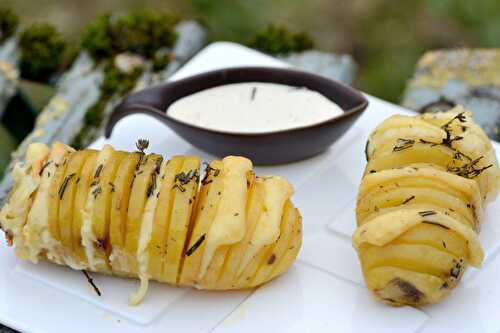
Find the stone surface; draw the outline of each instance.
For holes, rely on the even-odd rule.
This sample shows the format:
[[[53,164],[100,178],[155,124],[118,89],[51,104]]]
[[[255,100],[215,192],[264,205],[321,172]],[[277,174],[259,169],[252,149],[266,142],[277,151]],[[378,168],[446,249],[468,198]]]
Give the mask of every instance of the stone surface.
[[[11,98],[15,95],[19,80],[19,71],[17,67],[19,55],[17,44],[17,39],[15,36],[6,40],[0,47],[0,118],[3,114],[4,110]]]
[[[500,49],[459,49],[428,52],[420,59],[414,76],[409,82],[402,102],[403,106],[422,112],[431,112],[438,109],[446,109],[460,103],[473,112],[476,120],[485,130],[492,139],[500,140]]]
[[[311,50],[298,53],[294,53],[284,56],[277,57],[298,68],[336,80],[348,85],[352,85],[357,71],[357,66],[356,64],[350,55],[343,54],[339,55],[315,50]]]

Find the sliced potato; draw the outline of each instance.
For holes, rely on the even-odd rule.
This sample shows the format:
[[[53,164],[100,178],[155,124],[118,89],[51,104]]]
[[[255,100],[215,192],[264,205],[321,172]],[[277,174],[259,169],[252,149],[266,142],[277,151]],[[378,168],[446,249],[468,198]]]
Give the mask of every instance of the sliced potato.
[[[196,201],[195,217],[193,222],[193,226],[187,248],[188,253],[186,255],[183,266],[179,283],[185,285],[199,285],[198,276],[199,271],[204,252],[206,236],[215,217],[223,188],[223,184],[221,174],[223,167],[222,161],[217,160],[212,162],[206,172],[206,174]]]
[[[148,197],[148,189],[152,180],[152,175],[157,167],[159,161],[161,162],[162,158],[160,155],[153,154],[142,157],[144,158],[139,164],[137,171],[135,173],[135,179],[133,183],[128,206],[126,231],[125,248],[128,255],[128,265],[129,269],[133,274],[137,274],[138,269],[136,257],[139,237],[142,224],[142,218],[145,204]]]
[[[187,234],[190,227],[190,223],[193,210],[194,202],[193,198],[197,193],[199,175],[200,161],[198,157],[187,156],[184,160],[180,173],[176,175],[174,186],[176,192],[172,208],[170,225],[168,229],[167,248],[167,259],[163,267],[163,279],[170,283],[177,283],[179,278],[181,262],[185,252]]]
[[[116,173],[116,176],[113,183],[115,190],[112,192],[110,218],[110,228],[109,235],[111,247],[124,247],[126,231],[127,216],[130,194],[134,179],[134,174],[141,155],[137,153],[132,154],[128,154],[122,160]]]
[[[95,201],[92,214],[92,230],[96,240],[97,247],[95,248],[94,255],[97,259],[97,262],[104,267],[98,269],[109,270],[108,259],[111,250],[109,237],[111,204],[113,191],[116,191],[114,183],[115,175],[118,168],[125,155],[123,152],[114,151],[100,172],[99,178],[95,180],[101,191],[98,200]]]
[[[286,250],[286,252],[281,260],[277,264],[271,274],[269,279],[273,279],[278,276],[282,274],[292,265],[296,258],[301,247],[302,243],[302,218],[299,213],[298,209],[294,208],[295,213],[294,214],[294,221],[292,231],[291,239]]]
[[[86,161],[92,154],[90,150],[84,150],[73,153],[69,159],[64,177],[66,184],[64,190],[60,192],[59,215],[59,225],[62,244],[69,250],[73,250],[72,228],[75,202],[76,193],[77,193],[81,175],[81,173]]]
[[[72,235],[73,247],[76,258],[80,263],[85,264],[87,261],[86,255],[83,247],[82,240],[81,231],[83,223],[82,212],[85,207],[93,178],[97,157],[97,152],[92,151],[86,160],[82,170],[75,197],[72,228]]]
[[[292,238],[294,237],[297,231],[297,227],[299,216],[290,201],[287,201],[283,211],[282,221],[280,227],[281,233],[279,238],[270,251],[270,255],[264,258],[264,263],[263,261],[249,285],[256,286],[260,285],[269,280],[269,278],[279,263],[285,256],[288,251],[288,247]]]
[[[432,224],[421,224],[416,227],[410,229],[395,240],[390,243],[395,244],[417,244],[433,246],[435,248],[447,252],[456,257],[464,258],[468,256],[468,250],[466,242],[461,236],[454,232]]]
[[[409,244],[390,244],[382,247],[376,246],[370,246],[359,252],[363,270],[367,272],[374,268],[382,266],[390,266],[397,267],[416,272],[434,275],[444,280],[450,278],[450,272],[461,259],[429,245]]]
[[[152,278],[162,282],[163,277],[162,272],[163,266],[166,261],[167,243],[168,231],[175,194],[177,193],[177,189],[173,188],[176,175],[180,172],[183,162],[183,157],[178,156],[174,156],[168,163],[161,182],[159,198],[155,214],[149,250],[150,255],[149,266],[149,272]]]
[[[65,178],[65,173],[67,165],[68,160],[71,154],[68,152],[60,163],[56,163],[56,166],[52,181],[49,190],[49,204],[48,209],[49,229],[52,236],[55,240],[59,241],[61,240],[61,236],[58,217],[59,217],[59,204],[61,196],[61,192],[63,191],[63,183],[66,183]]]
[[[396,267],[385,266],[375,268],[365,273],[365,278],[368,288],[374,291],[375,296],[388,304],[396,306],[408,304],[413,305],[421,305],[438,302],[448,295],[451,289],[444,280],[432,275],[411,271]]]
[[[470,204],[469,206],[462,200],[445,192],[429,187],[424,188],[418,187],[403,187],[396,185],[385,185],[382,189],[376,188],[363,197],[358,203],[356,210],[356,215],[359,222],[372,217],[384,208],[391,208],[396,207],[400,209],[406,208],[412,206],[419,205],[423,211],[431,209],[436,209],[441,210],[444,214],[449,215],[461,222],[476,229],[476,225],[480,225],[475,216],[475,211]]]

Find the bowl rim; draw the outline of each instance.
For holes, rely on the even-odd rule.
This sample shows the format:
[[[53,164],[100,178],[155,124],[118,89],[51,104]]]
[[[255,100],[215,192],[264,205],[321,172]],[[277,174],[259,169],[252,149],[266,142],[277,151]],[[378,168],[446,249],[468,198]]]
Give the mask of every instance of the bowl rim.
[[[116,114],[123,114],[118,120],[128,115],[138,113],[145,112],[149,115],[153,115],[192,129],[226,136],[245,137],[257,137],[274,136],[280,134],[287,134],[326,126],[340,121],[366,109],[369,103],[362,93],[353,88],[335,80],[316,74],[296,69],[261,66],[243,66],[226,68],[209,71],[194,75],[174,81],[170,81],[131,93],[125,97],[121,103],[117,105],[106,125],[106,133],[110,134],[117,121],[110,120]],[[167,111],[169,106],[181,99],[202,91],[217,87],[231,84],[256,82],[254,83],[273,83],[294,86],[293,82],[287,83],[282,83],[275,80],[266,79],[264,78],[271,73],[279,73],[285,76],[297,78],[302,77],[302,80],[311,82],[318,81],[335,89],[340,90],[343,94],[350,95],[349,99],[359,99],[354,107],[346,109],[343,108],[329,96],[327,96],[315,89],[307,87],[306,84],[296,86],[304,87],[310,90],[318,93],[339,106],[343,112],[342,114],[320,122],[312,124],[294,127],[287,129],[277,130],[262,132],[238,132],[219,130],[207,128],[191,124],[181,120],[176,119],[170,116]],[[215,76],[226,76],[235,73],[257,73],[262,73],[263,78],[262,81],[258,79],[236,81],[234,82],[223,83],[204,88],[177,98],[169,104],[162,110],[145,102],[128,102],[129,98],[139,94],[143,95],[147,94],[151,91],[157,90],[156,94],[161,93],[161,89],[168,87],[175,89],[175,86],[194,84],[198,81]]]

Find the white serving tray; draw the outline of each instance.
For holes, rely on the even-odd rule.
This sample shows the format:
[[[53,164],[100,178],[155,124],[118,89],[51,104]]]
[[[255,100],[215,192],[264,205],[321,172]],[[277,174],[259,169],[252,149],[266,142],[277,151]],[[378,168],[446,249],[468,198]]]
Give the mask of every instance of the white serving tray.
[[[94,280],[103,293],[103,297],[96,296],[81,273],[47,263],[36,265],[20,261],[14,257],[13,251],[2,243],[0,249],[0,322],[24,332],[177,332],[346,332],[499,332],[500,286],[496,284],[500,275],[500,259],[497,255],[500,247],[500,199],[487,208],[481,238],[486,254],[485,264],[481,271],[469,269],[463,281],[443,303],[418,310],[410,307],[393,308],[375,302],[364,287],[356,255],[351,246],[350,237],[354,229],[354,208],[356,191],[365,163],[363,150],[368,134],[380,121],[395,113],[410,114],[407,110],[367,95],[370,105],[364,114],[346,134],[324,154],[302,162],[273,167],[256,167],[258,173],[286,176],[296,187],[294,202],[301,210],[304,220],[304,243],[298,260],[285,275],[254,291],[232,292],[207,292],[153,283],[143,304],[132,308],[127,305],[128,294],[138,286],[138,281],[94,275]],[[142,115],[133,115],[118,122],[110,140],[99,139],[92,146],[98,148],[108,142],[117,148],[131,150],[137,138],[148,138],[151,143],[150,150],[167,156],[175,154],[197,154],[208,160],[215,158],[193,147],[157,121]],[[220,42],[209,45],[174,75],[173,80],[209,70],[234,66],[288,66],[272,58],[236,44]]]

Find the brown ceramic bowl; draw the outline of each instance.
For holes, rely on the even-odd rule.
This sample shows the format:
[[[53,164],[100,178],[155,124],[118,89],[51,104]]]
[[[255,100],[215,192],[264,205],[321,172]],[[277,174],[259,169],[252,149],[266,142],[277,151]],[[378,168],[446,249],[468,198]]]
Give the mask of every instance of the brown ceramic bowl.
[[[130,94],[115,108],[105,128],[105,136],[109,138],[116,123],[121,119],[131,114],[140,113],[152,116],[168,126],[184,139],[198,148],[220,157],[228,155],[239,155],[249,157],[255,164],[262,165],[280,164],[309,158],[326,150],[346,132],[367,107],[368,101],[358,92],[347,86],[326,78],[306,72],[288,69],[261,67],[240,67],[213,71],[160,85]],[[312,125],[286,130],[254,134],[238,134],[206,129],[184,123],[170,117],[166,111],[172,103],[188,95],[213,87],[240,82],[267,82],[307,88],[320,93],[337,104],[344,110],[343,114],[330,120]]]

